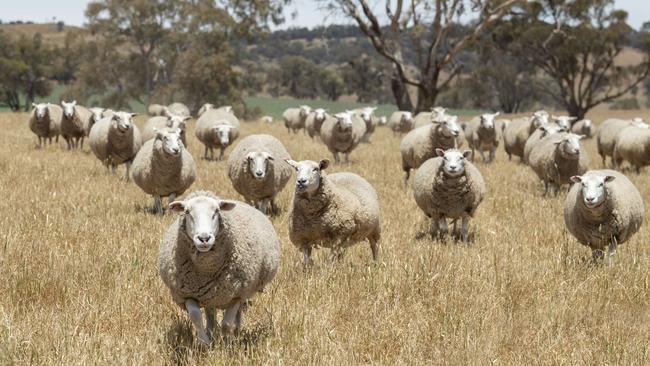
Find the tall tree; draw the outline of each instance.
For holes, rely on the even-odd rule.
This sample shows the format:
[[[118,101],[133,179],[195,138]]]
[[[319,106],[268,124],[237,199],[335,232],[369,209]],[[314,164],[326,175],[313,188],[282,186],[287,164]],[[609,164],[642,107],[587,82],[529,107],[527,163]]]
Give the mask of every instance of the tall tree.
[[[391,87],[399,109],[403,110],[424,111],[433,107],[440,91],[447,87],[461,72],[461,66],[457,61],[458,56],[470,46],[472,42],[485,33],[493,23],[507,15],[512,7],[522,0],[407,0],[385,1],[384,14],[380,14],[368,0],[320,0],[326,3],[331,10],[341,12],[354,20],[362,32],[369,38],[378,54],[390,62],[393,68]],[[404,46],[408,41],[416,52],[412,62],[405,57]],[[461,19],[471,18],[471,27],[460,34],[458,30]],[[415,88],[417,97],[414,104],[408,88]]]

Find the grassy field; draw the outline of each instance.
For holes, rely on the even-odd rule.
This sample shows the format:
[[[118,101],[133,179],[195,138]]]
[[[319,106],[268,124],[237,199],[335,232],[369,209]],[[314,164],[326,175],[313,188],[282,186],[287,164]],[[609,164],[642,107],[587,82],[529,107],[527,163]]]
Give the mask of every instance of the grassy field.
[[[291,184],[278,197],[283,212],[272,219],[282,242],[281,269],[265,293],[258,295],[246,316],[243,336],[228,349],[218,343],[208,348],[194,345],[191,325],[186,315],[173,304],[155,269],[160,237],[176,216],[155,217],[144,210],[153,202],[135,186],[107,173],[90,152],[66,152],[61,144],[38,151],[24,114],[0,113],[0,195],[0,241],[0,364],[245,364],[517,364],[650,364],[650,227],[646,225],[629,242],[619,247],[614,266],[591,264],[590,251],[576,242],[565,230],[562,216],[563,198],[541,199],[541,188],[528,167],[507,160],[501,149],[493,166],[478,164],[489,190],[470,227],[471,246],[433,241],[422,235],[430,226],[409,192],[402,190],[398,138],[380,127],[371,142],[353,151],[351,165],[334,166],[331,172],[352,171],[365,177],[379,193],[383,219],[382,256],[377,264],[371,260],[369,245],[362,243],[352,248],[341,262],[331,264],[325,250],[317,250],[314,269],[303,271],[300,254],[287,238],[287,210],[294,190]],[[243,135],[267,132],[283,141],[295,160],[330,157],[323,145],[301,134],[289,136],[283,126],[248,123],[242,125]],[[224,197],[239,199],[226,176],[225,164],[198,160],[202,152],[190,124],[189,150],[197,160],[199,176],[192,189],[209,189]],[[640,175],[630,175],[646,199],[650,198],[650,177],[647,169]],[[586,142],[594,168],[601,168],[593,139]],[[599,122],[612,113],[601,112],[590,116]]]

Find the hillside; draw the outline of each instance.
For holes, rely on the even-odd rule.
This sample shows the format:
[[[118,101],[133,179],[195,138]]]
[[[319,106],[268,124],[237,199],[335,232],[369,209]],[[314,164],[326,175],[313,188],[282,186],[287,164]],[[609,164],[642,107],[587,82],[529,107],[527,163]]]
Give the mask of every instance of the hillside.
[[[32,37],[39,32],[43,38],[43,40],[50,44],[58,47],[64,45],[66,36],[70,32],[81,33],[85,33],[89,32],[83,27],[69,26],[65,25],[60,32],[56,23],[43,23],[41,24],[0,24],[0,31],[17,37],[24,36]]]

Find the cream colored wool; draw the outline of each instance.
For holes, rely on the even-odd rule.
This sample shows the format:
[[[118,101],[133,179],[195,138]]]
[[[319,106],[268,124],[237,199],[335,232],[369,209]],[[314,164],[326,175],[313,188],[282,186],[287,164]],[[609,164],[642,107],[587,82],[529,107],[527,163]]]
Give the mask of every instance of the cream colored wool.
[[[352,129],[345,131],[342,130],[336,117],[326,118],[321,127],[320,137],[323,142],[331,153],[335,156],[335,161],[338,153],[350,154],[359,144],[365,133],[365,123],[360,118],[353,116],[352,119]]]
[[[185,117],[191,117],[191,114],[189,108],[184,104],[179,102],[175,102],[167,106],[168,110],[173,114]]]
[[[47,109],[47,114],[41,119],[37,118],[36,113],[36,109],[32,110],[28,122],[30,130],[39,138],[39,146],[42,146],[40,140],[48,139],[51,144],[53,136],[58,138],[62,114],[62,110],[60,106],[48,103]]]
[[[631,125],[622,129],[616,136],[614,146],[612,160],[616,169],[620,169],[623,162],[626,161],[630,163],[639,174],[641,168],[650,164],[650,129]]]
[[[422,163],[431,158],[436,157],[436,149],[440,148],[444,150],[463,147],[464,138],[462,130],[458,137],[448,136],[444,136],[441,132],[442,126],[437,123],[430,123],[429,125],[417,128],[409,132],[402,140],[400,146],[402,161],[402,168],[406,174],[406,180],[408,180],[411,169],[418,169]]]
[[[414,128],[414,124],[413,117],[411,112],[397,111],[392,113],[388,121],[388,125],[391,130],[395,133],[403,134],[410,132]],[[405,114],[407,115],[405,118]]]
[[[89,145],[94,155],[108,168],[110,165],[114,170],[116,166],[125,163],[129,164],[135,157],[142,145],[142,142],[139,130],[136,125],[132,123],[130,129],[122,133],[118,128],[118,121],[115,119],[124,114],[117,114],[116,116],[103,118],[97,122],[91,131],[89,138]],[[129,180],[129,167],[127,164],[127,172],[126,179]]]
[[[528,163],[540,180],[544,182],[547,188],[552,187],[559,189],[563,185],[571,183],[570,178],[575,175],[579,175],[583,174],[588,170],[589,164],[589,158],[587,153],[581,143],[579,157],[567,155],[563,149],[565,142],[561,142],[569,133],[563,132],[548,136],[540,141],[531,152]]]

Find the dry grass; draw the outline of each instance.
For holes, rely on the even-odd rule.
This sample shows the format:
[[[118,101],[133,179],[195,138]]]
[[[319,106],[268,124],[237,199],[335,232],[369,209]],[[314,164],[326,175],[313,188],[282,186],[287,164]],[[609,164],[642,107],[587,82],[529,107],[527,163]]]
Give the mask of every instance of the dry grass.
[[[342,262],[331,264],[323,250],[318,251],[314,269],[304,272],[300,255],[287,238],[287,209],[294,189],[287,187],[278,200],[285,211],[272,220],[282,240],[282,262],[280,272],[266,293],[257,297],[246,318],[244,336],[229,350],[218,344],[208,349],[193,346],[190,322],[173,303],[157,274],[156,265],[159,238],[175,216],[155,217],[143,211],[153,202],[136,187],[108,174],[89,152],[65,152],[60,145],[37,151],[24,114],[2,114],[0,142],[0,241],[0,364],[23,363],[54,364],[225,364],[254,363],[287,364],[650,364],[650,228],[646,226],[629,242],[619,248],[614,266],[592,265],[589,252],[565,232],[562,216],[563,199],[540,199],[541,190],[528,167],[507,160],[501,150],[494,166],[478,165],[488,183],[488,194],[471,225],[473,240],[471,247],[416,238],[429,226],[409,193],[401,189],[398,140],[385,129],[379,129],[371,145],[363,145],[353,155],[352,165],[336,167],[332,171],[351,170],[367,178],[379,192],[384,219],[381,263],[373,264],[367,243],[352,248]],[[302,135],[289,136],[280,125],[244,124],[242,133],[269,132],[281,139],[296,159],[329,157],[325,148]],[[225,174],[225,164],[198,160],[199,177],[193,188],[210,189],[225,197],[238,198]],[[631,177],[645,197],[650,197],[650,178],[647,171]],[[196,158],[203,152],[191,131],[190,150]],[[587,142],[594,167],[600,167],[593,140]],[[606,116],[591,116],[598,121]]]

